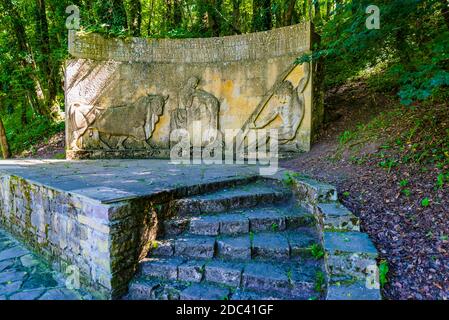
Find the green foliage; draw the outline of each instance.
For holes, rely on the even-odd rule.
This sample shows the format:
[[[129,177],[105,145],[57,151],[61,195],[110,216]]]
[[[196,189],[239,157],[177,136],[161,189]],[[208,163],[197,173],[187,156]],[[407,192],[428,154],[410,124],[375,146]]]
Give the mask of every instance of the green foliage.
[[[410,197],[411,195],[411,190],[409,189],[404,189],[401,191],[406,197]]]
[[[326,86],[331,87],[342,84],[351,79],[358,78],[368,78],[370,83],[373,88],[384,91],[396,90],[401,101],[406,106],[412,105],[415,101],[432,100],[447,101],[449,82],[449,22],[445,22],[441,12],[447,3],[443,1],[397,0],[381,0],[374,3],[380,10],[381,25],[379,29],[368,30],[365,25],[367,15],[364,10],[370,3],[363,0],[342,1],[341,6],[334,12],[331,18],[322,25],[318,26],[321,33],[322,40],[320,48],[311,55],[300,57],[298,63],[312,59],[316,60],[323,59],[326,65]]]
[[[322,246],[318,244],[314,244],[309,247],[311,248],[309,248],[312,255],[316,260],[318,260],[324,257],[324,250]]]
[[[422,199],[421,204],[422,207],[428,207],[430,204],[430,199],[426,197],[427,198]]]
[[[408,186],[409,182],[407,179],[402,179],[404,180],[401,180],[399,184],[400,184],[401,187],[405,187]]]
[[[389,270],[388,262],[384,260],[382,260],[379,265],[379,278],[380,284],[383,288],[388,282],[388,278],[387,277]]]
[[[301,176],[301,174],[296,172],[285,172],[283,177],[282,180],[283,184],[287,186],[291,186],[294,184],[295,180],[295,178],[297,178]]]
[[[343,145],[347,143],[353,139],[355,138],[356,134],[354,132],[348,131],[344,131],[339,137],[339,142],[342,146]]]
[[[326,280],[325,275],[322,271],[318,271],[315,276],[315,281],[314,290],[319,293],[320,293],[324,292]]]
[[[21,122],[21,114],[17,112],[3,118],[4,124],[7,129],[7,137],[12,154],[19,154],[23,151],[28,150],[38,143],[44,142],[55,134],[62,131],[64,128],[64,122],[55,122],[43,116],[37,115],[29,116],[33,118],[28,124],[24,125]]]

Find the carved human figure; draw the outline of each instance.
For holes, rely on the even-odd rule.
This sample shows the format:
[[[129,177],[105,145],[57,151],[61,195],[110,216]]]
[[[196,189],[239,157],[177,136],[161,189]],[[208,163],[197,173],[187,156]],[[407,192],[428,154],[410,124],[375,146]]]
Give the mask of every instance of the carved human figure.
[[[304,94],[310,79],[310,63],[304,63],[304,75],[300,80],[296,89],[293,84],[288,80],[286,80],[294,69],[290,69],[282,75],[278,83],[266,95],[242,129],[242,138],[238,148],[240,149],[245,148],[244,141],[248,141],[248,149],[256,150],[259,147],[266,145],[268,141],[253,141],[254,138],[250,141],[249,137],[254,137],[256,136],[260,129],[277,129],[278,137],[278,144],[282,146],[282,151],[298,151],[297,134],[305,115],[305,98]],[[279,119],[280,123],[274,120]]]
[[[274,94],[275,99],[279,104],[273,107],[269,113],[261,119],[256,118],[252,125],[250,125],[250,129],[261,129],[266,127],[278,117],[281,119],[282,123],[278,128],[278,134],[279,144],[286,144],[295,138],[298,130],[304,117],[304,100],[303,96],[298,94],[291,82],[286,80],[286,81],[281,82]]]
[[[218,127],[219,103],[218,99],[211,94],[201,89],[198,89],[199,81],[198,77],[190,77],[181,89],[179,93],[179,105],[178,109],[174,110],[171,115],[171,130],[184,129],[188,131],[191,135],[194,134],[194,123],[196,122],[201,124],[201,135],[202,147],[212,143],[217,139]]]

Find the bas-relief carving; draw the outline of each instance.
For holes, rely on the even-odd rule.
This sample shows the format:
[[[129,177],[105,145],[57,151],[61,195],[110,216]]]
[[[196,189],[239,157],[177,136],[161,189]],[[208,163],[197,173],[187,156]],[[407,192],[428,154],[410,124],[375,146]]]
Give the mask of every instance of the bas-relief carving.
[[[122,150],[126,149],[125,142],[130,139],[132,139],[143,145],[144,148],[152,148],[149,141],[162,114],[163,110],[168,98],[158,95],[148,95],[141,98],[131,105],[115,106],[107,108],[103,108],[96,106],[83,105],[75,103],[70,106],[69,113],[69,118],[71,122],[73,131],[72,150],[80,150],[84,148],[82,140],[87,134],[91,139],[96,140],[104,149],[118,149]],[[118,138],[114,146],[110,145],[112,136]]]
[[[220,104],[218,99],[210,93],[198,88],[200,79],[196,77],[190,77],[186,82],[179,92],[178,99],[179,104],[177,109],[171,112],[170,130],[172,134],[176,130],[186,130],[189,134],[192,141],[195,137],[195,125],[200,125],[201,135],[201,147],[209,146],[215,143],[221,134],[219,131],[219,110]]]
[[[219,43],[227,44],[224,49],[216,44],[214,39],[168,40],[149,41],[141,39],[117,43],[97,35],[83,37],[73,36],[72,44],[85,44],[89,49],[85,57],[72,46],[72,53],[79,58],[67,73],[68,83],[75,83],[67,88],[67,105],[68,151],[74,151],[70,156],[98,157],[116,155],[123,157],[151,157],[154,150],[167,154],[174,143],[169,136],[178,129],[186,130],[190,136],[190,145],[197,145],[200,135],[203,154],[214,146],[223,147],[223,130],[241,128],[244,141],[265,129],[278,129],[280,152],[306,150],[310,147],[311,125],[316,111],[310,112],[312,98],[310,65],[298,66],[290,63],[295,57],[311,48],[310,27],[299,25],[294,27],[265,33],[218,39]],[[114,103],[113,101],[134,101],[133,93],[139,96],[144,92],[162,92],[170,94],[170,100],[153,104],[144,100],[133,103]],[[94,45],[99,49],[98,61],[90,71],[91,62],[89,53]],[[200,81],[202,77],[213,80],[207,91],[203,89]],[[201,126],[201,134],[194,134],[195,124]],[[131,60],[122,56],[124,52],[133,56]],[[83,77],[80,70],[92,76]],[[183,81],[175,80],[176,75]],[[268,88],[267,83],[275,85]],[[139,106],[147,104],[150,108]],[[111,71],[107,68],[111,62]],[[242,139],[235,139],[240,143]]]

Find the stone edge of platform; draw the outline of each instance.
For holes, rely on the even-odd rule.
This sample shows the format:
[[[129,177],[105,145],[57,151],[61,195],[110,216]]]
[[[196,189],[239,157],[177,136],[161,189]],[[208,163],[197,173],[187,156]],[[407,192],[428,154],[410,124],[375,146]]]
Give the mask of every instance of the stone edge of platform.
[[[283,169],[271,178],[282,182],[292,188],[298,202],[302,207],[315,216],[321,243],[324,253],[324,260],[327,277],[327,285],[326,300],[382,300],[379,281],[379,269],[377,264],[378,252],[368,234],[360,231],[360,219],[338,201],[337,190],[335,186],[312,179],[298,173]]]

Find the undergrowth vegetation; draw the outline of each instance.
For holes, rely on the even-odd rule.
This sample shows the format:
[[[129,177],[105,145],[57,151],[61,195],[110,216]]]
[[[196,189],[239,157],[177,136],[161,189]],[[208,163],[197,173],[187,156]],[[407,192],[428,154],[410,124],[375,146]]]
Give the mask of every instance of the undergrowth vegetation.
[[[356,164],[362,165],[369,159],[375,159],[378,165],[389,172],[400,166],[410,164],[420,166],[424,171],[428,168],[434,168],[436,172],[435,181],[435,189],[441,189],[449,184],[449,121],[448,117],[449,107],[446,103],[436,104],[429,102],[417,106],[409,107],[398,105],[390,111],[382,112],[367,123],[358,125],[355,130],[343,132],[339,138],[339,146],[334,158],[341,158],[344,152],[349,152],[351,161]],[[364,145],[374,141],[379,144],[376,152],[367,154],[362,153]],[[399,182],[404,196],[411,196],[407,178]],[[422,205],[429,206],[428,201],[424,199]]]

